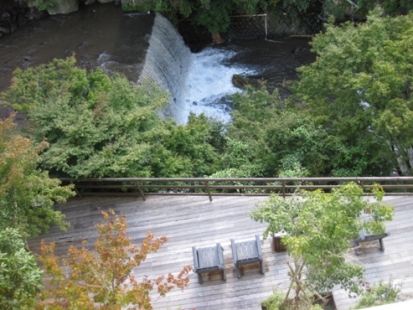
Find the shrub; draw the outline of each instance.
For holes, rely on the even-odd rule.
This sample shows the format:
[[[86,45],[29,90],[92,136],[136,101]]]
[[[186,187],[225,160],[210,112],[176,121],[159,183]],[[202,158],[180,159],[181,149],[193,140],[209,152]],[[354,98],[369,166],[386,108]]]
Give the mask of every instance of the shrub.
[[[369,290],[364,293],[362,297],[359,301],[355,308],[356,309],[362,309],[375,306],[394,303],[400,301],[400,292],[401,292],[400,288],[391,281],[387,283],[381,281],[375,285]]]
[[[283,294],[275,290],[273,290],[273,294],[261,303],[262,307],[268,310],[279,310],[285,298]]]

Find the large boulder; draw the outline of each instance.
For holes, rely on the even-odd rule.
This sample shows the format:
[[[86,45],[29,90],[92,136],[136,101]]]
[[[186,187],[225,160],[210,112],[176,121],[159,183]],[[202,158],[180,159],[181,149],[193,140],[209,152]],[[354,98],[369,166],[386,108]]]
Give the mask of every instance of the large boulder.
[[[245,89],[249,86],[253,87],[254,89],[258,89],[265,85],[265,81],[255,78],[252,76],[248,76],[236,74],[234,74],[232,78],[232,84],[236,87],[241,89]]]
[[[224,43],[225,43],[225,41],[222,37],[220,33],[213,33],[212,35],[211,33],[213,44],[218,45]]]
[[[78,0],[62,0],[58,2],[52,7],[53,8],[47,10],[50,15],[67,14],[77,11],[78,11],[79,7]]]

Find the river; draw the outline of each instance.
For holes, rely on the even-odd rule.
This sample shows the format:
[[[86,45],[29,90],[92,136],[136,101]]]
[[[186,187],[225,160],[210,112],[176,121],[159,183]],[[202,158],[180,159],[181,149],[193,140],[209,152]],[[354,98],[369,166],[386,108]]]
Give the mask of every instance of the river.
[[[144,61],[154,19],[154,15],[145,13],[139,14],[124,14],[119,7],[109,4],[86,7],[77,12],[64,16],[50,16],[44,19],[30,22],[13,33],[0,39],[0,91],[4,91],[10,86],[13,70],[18,67],[25,69],[29,67],[47,63],[54,58],[64,58],[74,54],[80,67],[90,69],[100,66],[108,73],[115,71],[123,72],[133,83],[138,80]],[[221,84],[225,88],[231,88],[230,93],[235,89],[230,85],[232,73],[248,75],[256,79],[265,79],[270,90],[276,87],[283,89],[282,93],[287,93],[284,87],[288,82],[297,78],[296,67],[312,62],[314,57],[309,50],[309,38],[290,37],[276,41],[254,40],[231,40],[218,47],[209,47],[194,56],[195,60],[206,65],[197,69],[196,74],[204,84],[199,89],[217,91],[217,84]],[[204,54],[210,57],[212,52],[225,55],[217,62],[205,62]],[[199,102],[203,101],[197,91],[197,99],[187,98],[193,108],[199,110]],[[215,84],[210,83],[218,73],[231,73],[225,74],[225,79]],[[188,81],[192,88],[196,78],[192,76],[192,81]],[[222,113],[228,113],[230,109],[221,107]],[[202,74],[212,74],[212,78],[207,76],[202,79]],[[221,92],[225,95],[225,89]]]

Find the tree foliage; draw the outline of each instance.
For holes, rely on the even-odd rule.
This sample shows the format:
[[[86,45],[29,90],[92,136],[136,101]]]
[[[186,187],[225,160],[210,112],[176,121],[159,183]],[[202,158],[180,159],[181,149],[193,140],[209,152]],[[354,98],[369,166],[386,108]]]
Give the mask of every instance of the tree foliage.
[[[54,60],[52,63],[23,71],[17,69],[11,88],[4,94],[4,100],[16,108],[25,112],[30,123],[29,133],[35,141],[47,140],[49,147],[42,152],[41,167],[56,175],[78,178],[95,177],[124,177],[128,176],[143,177],[202,176],[210,173],[217,156],[213,144],[220,135],[211,121],[203,116],[191,115],[187,125],[178,126],[173,121],[160,118],[159,111],[168,103],[167,95],[152,83],[146,81],[141,85],[133,85],[124,76],[116,75],[108,77],[100,70],[90,72],[77,68],[75,58],[71,57],[64,60]]]
[[[269,0],[268,2],[273,5],[281,6],[285,11],[291,14],[298,13],[302,14],[309,13],[322,13],[324,18],[334,17],[334,18],[339,20],[348,19],[349,15],[353,15],[352,18],[356,17],[359,19],[364,19],[369,12],[380,6],[385,14],[390,16],[394,16],[406,14],[413,9],[413,3],[408,0],[400,0],[396,1],[388,0],[354,0],[350,1],[344,0],[345,1],[327,0],[322,1],[314,0]]]
[[[70,186],[60,186],[60,181],[49,177],[47,172],[38,169],[37,165],[40,161],[39,153],[46,145],[45,141],[36,146],[32,141],[19,135],[15,131],[15,125],[12,117],[0,122],[0,174],[2,177],[0,181],[0,229],[11,227],[18,229],[24,238],[37,235],[42,232],[46,232],[51,224],[58,224],[61,228],[65,228],[64,216],[59,212],[53,210],[53,206],[56,202],[60,203],[65,202],[68,197],[74,195]]]
[[[42,10],[47,10],[51,9],[57,5],[55,4],[57,4],[63,0],[17,0],[17,2],[24,3],[25,3],[28,5],[34,5],[37,9]]]
[[[301,167],[311,175],[348,176],[388,175],[396,168],[400,174],[408,174],[411,168],[410,156],[412,144],[411,112],[412,108],[411,89],[412,58],[408,51],[411,44],[412,15],[396,17],[382,17],[377,11],[371,14],[367,23],[358,25],[348,23],[341,26],[328,25],[325,33],[317,35],[312,42],[313,50],[318,56],[315,62],[300,69],[300,79],[294,87],[296,93],[301,100],[301,105],[289,100],[285,102],[279,99],[277,93],[271,94],[262,89],[255,90],[249,89],[244,93],[233,96],[234,104],[233,121],[227,133],[231,139],[241,141],[248,147],[248,162],[258,168],[253,170],[265,176],[274,176],[286,171],[288,175],[296,167]]]
[[[342,1],[328,0],[324,1],[314,0],[235,0],[228,1],[212,0],[147,0],[139,1],[136,6],[134,1],[130,0],[124,4],[124,9],[131,10],[150,10],[162,13],[175,20],[182,17],[191,19],[195,24],[205,26],[211,34],[227,31],[230,24],[230,19],[231,15],[242,14],[251,14],[261,11],[276,11],[281,10],[286,14],[290,15],[293,19],[302,20],[310,17],[313,22],[323,15],[325,20],[329,17],[341,18],[348,18],[348,15],[354,14],[363,19],[372,10],[377,6],[381,6],[386,15],[395,16],[402,14],[406,14],[413,9],[413,3],[409,0],[392,1],[376,0]]]
[[[375,284],[371,287],[366,290],[358,302],[354,309],[366,309],[366,308],[378,306],[386,304],[393,304],[402,300],[401,295],[401,290],[399,286],[395,284],[391,281],[387,282],[380,281],[379,283]]]
[[[264,237],[285,230],[286,234],[282,239],[293,261],[288,264],[291,284],[286,296],[286,301],[292,289],[295,290],[294,300],[298,305],[304,301],[313,302],[308,298],[315,293],[329,292],[335,285],[340,285],[351,292],[360,293],[359,281],[363,275],[363,266],[346,262],[345,255],[349,248],[349,242],[363,228],[370,232],[383,233],[383,222],[392,219],[393,208],[381,202],[383,191],[379,186],[375,186],[373,192],[377,202],[371,203],[364,201],[362,188],[354,183],[350,183],[330,193],[325,193],[319,190],[310,192],[298,192],[290,200],[277,196],[272,196],[267,200],[257,205],[251,216],[255,221],[267,222],[268,226],[264,233]],[[371,211],[374,220],[364,221],[360,219],[363,211],[368,207]]]
[[[319,175],[330,174],[338,166],[330,159],[331,154],[337,153],[339,149],[339,142],[322,127],[316,124],[310,115],[303,109],[297,108],[295,103],[286,103],[279,96],[277,91],[270,93],[264,88],[256,90],[249,88],[246,92],[237,94],[232,97],[234,102],[233,120],[228,129],[229,141],[239,141],[238,144],[228,143],[226,153],[222,158],[223,169],[240,167],[244,170],[249,171],[251,176],[277,176],[283,173],[289,173],[300,167],[311,175]],[[235,152],[234,146],[239,146],[242,142],[243,148]]]
[[[150,294],[154,288],[162,297],[175,287],[182,289],[188,285],[189,280],[187,276],[192,267],[186,265],[179,274],[175,275],[171,273],[154,278],[145,277],[140,279],[133,275],[133,270],[141,264],[150,252],[155,252],[167,241],[166,237],[157,238],[149,232],[139,248],[133,244],[125,232],[127,225],[125,217],[120,217],[112,211],[102,213],[106,222],[96,225],[99,235],[94,247],[95,251],[90,251],[86,247],[78,248],[71,246],[68,251],[68,259],[60,261],[53,253],[55,244],[47,244],[42,241],[40,262],[44,265],[46,273],[52,276],[50,284],[51,288],[42,292],[42,300],[37,305],[37,309],[96,309],[119,310],[128,305],[127,309],[152,309]],[[68,267],[70,271],[64,272],[64,267]]]
[[[177,163],[181,166],[179,175],[189,177],[193,176],[202,177],[209,174],[214,170],[216,161],[218,160],[218,153],[222,145],[222,134],[221,129],[215,125],[213,120],[208,118],[204,115],[197,116],[191,113],[189,116],[187,124],[183,125],[176,125],[172,123],[169,124],[169,134],[162,138],[163,145],[170,153],[173,158],[173,163],[161,163],[165,169],[170,169],[171,164]],[[177,173],[171,171],[170,173],[165,172],[161,175],[177,175]]]
[[[259,8],[265,7],[267,1],[259,0],[233,0],[229,1],[211,0],[145,0],[142,7],[146,10],[151,10],[165,14],[169,16],[177,16],[177,15],[192,19],[195,24],[201,25],[207,28],[209,32],[213,34],[221,32],[225,32],[228,28],[230,23],[230,16],[237,13],[252,13]]]
[[[7,228],[0,231],[0,308],[10,310],[33,309],[35,302],[35,298],[39,291],[42,284],[42,273],[38,267],[34,255],[25,249],[25,244],[21,236],[17,230],[13,228]]]
[[[357,12],[360,12],[365,14],[373,10],[378,6],[382,8],[385,14],[391,16],[396,16],[406,14],[413,9],[413,3],[408,0],[388,1],[390,0],[363,0],[361,1],[354,1],[358,6]]]
[[[309,105],[311,114],[316,118],[318,124],[326,128],[343,143],[348,152],[346,156],[354,162],[363,157],[365,167],[359,171],[360,175],[374,175],[389,174],[394,167],[398,167],[399,173],[410,173],[411,166],[409,156],[412,145],[412,85],[411,73],[413,68],[412,56],[408,49],[412,44],[413,14],[393,18],[380,16],[380,11],[376,10],[369,15],[367,22],[356,26],[350,23],[340,26],[328,25],[325,33],[317,35],[312,42],[313,51],[318,55],[316,61],[310,65],[300,69],[300,79],[295,88],[299,97]],[[344,158],[336,157],[336,161],[347,160]]]

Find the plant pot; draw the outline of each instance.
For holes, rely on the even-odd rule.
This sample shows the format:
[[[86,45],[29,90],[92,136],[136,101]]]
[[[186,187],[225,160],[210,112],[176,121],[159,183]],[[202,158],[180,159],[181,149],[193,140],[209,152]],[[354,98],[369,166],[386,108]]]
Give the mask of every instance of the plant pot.
[[[282,242],[282,236],[285,235],[285,232],[281,231],[283,232],[275,233],[273,235],[273,243],[274,251],[277,252],[284,252],[286,251],[286,247],[285,246]]]

